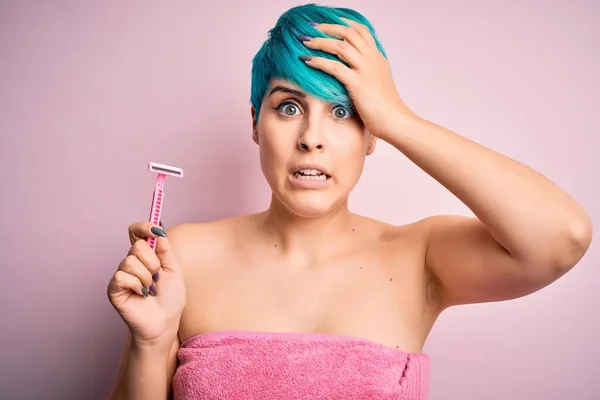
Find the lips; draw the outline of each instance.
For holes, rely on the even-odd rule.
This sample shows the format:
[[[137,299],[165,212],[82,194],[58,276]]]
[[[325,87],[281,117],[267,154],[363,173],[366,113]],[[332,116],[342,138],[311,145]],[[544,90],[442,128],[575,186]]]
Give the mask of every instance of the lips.
[[[298,164],[290,169],[290,182],[292,186],[301,189],[315,190],[328,188],[332,184],[331,173],[324,167],[318,164]]]

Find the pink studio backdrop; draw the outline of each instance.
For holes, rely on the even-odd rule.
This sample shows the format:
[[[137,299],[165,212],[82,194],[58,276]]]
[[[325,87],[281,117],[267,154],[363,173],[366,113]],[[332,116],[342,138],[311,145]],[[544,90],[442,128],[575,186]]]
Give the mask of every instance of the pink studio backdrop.
[[[251,59],[282,11],[299,3],[291,1],[65,2],[14,1],[0,4],[0,151],[2,170],[0,321],[0,397],[8,399],[101,399],[114,378],[125,327],[106,299],[105,285],[129,246],[126,229],[129,223],[147,218],[155,176],[145,169],[149,160],[180,166],[186,171],[184,180],[167,180],[164,225],[215,219],[263,209],[268,205],[269,191],[258,166],[257,148],[251,140],[248,98]],[[356,8],[372,19],[390,56],[397,84],[406,102],[421,115],[529,164],[562,185],[589,209],[596,226],[600,225],[598,137],[600,78],[600,2],[586,1],[469,2],[430,2],[374,0],[328,3]],[[431,400],[562,399],[600,399],[600,318],[597,289],[600,282],[598,246],[593,246],[575,269],[557,283],[529,297],[507,302],[455,308],[441,316],[424,350],[432,356]],[[380,143],[350,201],[354,211],[399,224],[437,213],[470,214],[466,208],[390,146]]]

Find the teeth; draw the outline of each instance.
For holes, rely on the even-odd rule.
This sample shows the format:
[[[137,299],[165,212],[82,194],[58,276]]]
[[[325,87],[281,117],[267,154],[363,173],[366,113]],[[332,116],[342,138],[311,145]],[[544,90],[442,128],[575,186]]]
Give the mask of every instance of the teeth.
[[[316,176],[314,175],[319,175],[323,174],[323,172],[319,170],[315,169],[303,169],[299,170],[299,172],[305,175],[311,175]]]
[[[326,180],[327,178],[326,174],[321,173],[318,175],[306,175],[301,171],[299,171],[294,174],[295,179],[308,180]]]

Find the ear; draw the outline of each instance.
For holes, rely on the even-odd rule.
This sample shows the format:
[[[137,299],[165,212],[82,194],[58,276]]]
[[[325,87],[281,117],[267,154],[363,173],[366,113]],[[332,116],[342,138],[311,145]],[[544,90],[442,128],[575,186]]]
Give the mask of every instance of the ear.
[[[369,139],[368,144],[367,151],[366,155],[368,156],[372,154],[374,152],[377,139],[377,137],[373,135],[369,132]]]
[[[255,111],[254,107],[251,107],[252,130],[252,137],[253,141],[257,144],[259,143],[258,138],[257,126],[257,122],[255,118]]]

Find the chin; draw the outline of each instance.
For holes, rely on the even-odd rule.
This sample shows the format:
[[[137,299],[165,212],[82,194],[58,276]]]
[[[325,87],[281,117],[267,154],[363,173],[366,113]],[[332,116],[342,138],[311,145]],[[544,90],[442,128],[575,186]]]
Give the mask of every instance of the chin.
[[[286,196],[287,201],[284,204],[289,211],[295,215],[302,218],[313,219],[326,215],[335,210],[339,207],[342,201],[337,201],[328,196],[324,193],[312,192],[305,192],[303,193],[293,193]]]
[[[344,188],[340,187],[339,182],[332,180],[325,184],[311,185],[305,185],[299,184],[289,177],[285,179],[277,179],[267,180],[272,191],[273,199],[277,204],[271,204],[281,210],[285,210],[290,214],[300,218],[311,219],[322,217],[338,210],[345,204],[348,194]]]

